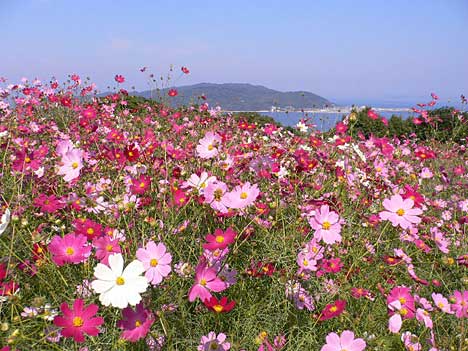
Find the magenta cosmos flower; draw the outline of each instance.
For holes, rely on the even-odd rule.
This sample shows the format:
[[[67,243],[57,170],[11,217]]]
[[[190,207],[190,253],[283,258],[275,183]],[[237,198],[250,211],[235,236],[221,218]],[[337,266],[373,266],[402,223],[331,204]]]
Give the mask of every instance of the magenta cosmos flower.
[[[226,341],[227,336],[223,333],[219,333],[217,336],[215,332],[211,332],[206,336],[202,336],[199,345],[197,349],[199,351],[225,351],[229,350],[231,346],[229,342]]]
[[[138,249],[136,253],[137,259],[142,262],[146,272],[145,275],[146,279],[153,285],[159,284],[171,271],[171,266],[170,266],[172,258],[171,254],[166,251],[166,246],[162,243],[157,244],[152,241],[149,241],[146,246],[146,249],[142,248]]]
[[[342,350],[351,351],[361,351],[366,348],[366,344],[364,340],[360,338],[356,339],[354,337],[354,333],[348,330],[344,330],[340,336],[333,332],[328,334],[326,338],[327,344],[322,347],[320,351],[344,351]]]
[[[125,330],[121,333],[121,338],[133,342],[135,342],[145,337],[154,321],[150,314],[150,312],[143,307],[143,303],[139,303],[134,311],[130,306],[122,310],[123,319],[117,322],[117,326]]]
[[[87,243],[87,238],[84,236],[79,234],[77,235],[71,233],[61,237],[57,235],[53,237],[48,247],[49,251],[52,255],[52,261],[59,266],[69,263],[77,264],[85,261],[89,256],[91,252],[91,247]]]
[[[327,244],[332,244],[336,242],[341,242],[341,234],[340,236],[342,220],[336,212],[330,210],[328,205],[322,205],[319,209],[315,211],[315,215],[309,219],[309,223],[314,230],[315,230],[314,237],[317,241],[322,240]]]
[[[221,229],[217,228],[213,234],[209,234],[204,238],[208,243],[203,244],[203,248],[213,251],[217,249],[221,250],[225,248],[232,243],[233,243],[237,234],[233,229],[229,227],[224,233]]]
[[[386,199],[383,201],[383,205],[386,210],[379,213],[380,218],[383,220],[389,220],[395,228],[398,224],[401,228],[406,229],[413,227],[413,225],[421,222],[421,218],[417,217],[418,215],[422,214],[422,210],[418,208],[414,208],[414,201],[410,198],[404,199],[399,195],[393,195],[390,199]]]
[[[226,196],[227,200],[226,205],[230,208],[237,209],[241,209],[246,207],[254,203],[260,192],[256,184],[252,185],[248,182],[247,182],[241,186],[237,186],[230,192]]]
[[[54,319],[54,325],[64,328],[60,333],[65,337],[72,337],[77,342],[85,342],[84,334],[87,334],[91,336],[96,336],[99,332],[98,327],[103,324],[104,321],[102,317],[92,317],[98,312],[98,306],[94,304],[89,305],[88,307],[84,308],[84,303],[82,299],[75,299],[72,311],[67,303],[62,303],[61,310],[64,316],[56,316]]]
[[[219,292],[225,290],[226,284],[221,279],[217,277],[216,272],[213,268],[207,267],[203,262],[196,267],[195,284],[191,288],[189,292],[189,301],[193,302],[198,296],[202,301],[209,300],[212,296],[210,291]]]

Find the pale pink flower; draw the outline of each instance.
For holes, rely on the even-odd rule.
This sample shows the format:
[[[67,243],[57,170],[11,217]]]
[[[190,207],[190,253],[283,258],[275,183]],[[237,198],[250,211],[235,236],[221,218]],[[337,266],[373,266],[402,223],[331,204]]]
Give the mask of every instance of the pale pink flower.
[[[136,253],[137,259],[142,262],[146,272],[145,275],[146,279],[153,285],[156,285],[162,282],[163,278],[169,274],[171,270],[171,265],[170,265],[172,258],[171,254],[166,251],[166,247],[163,243],[159,243],[156,245],[153,241],[149,241],[146,246],[146,249],[142,248],[139,248]]]
[[[83,160],[82,162],[83,155],[83,151],[79,149],[73,149],[68,151],[62,155],[61,164],[62,164],[57,173],[59,175],[64,175],[64,181],[69,182],[76,178],[80,176],[80,171],[83,167]]]
[[[353,332],[348,330],[344,330],[340,336],[334,332],[330,333],[326,336],[326,340],[327,344],[322,347],[320,351],[344,351],[342,350],[351,351],[363,351],[366,347],[366,343],[362,338],[355,339]]]
[[[450,304],[446,298],[441,294],[436,293],[432,293],[432,298],[435,304],[439,309],[445,313],[449,314],[453,314],[454,313],[451,309]]]
[[[252,185],[248,182],[247,182],[241,186],[237,186],[230,192],[226,195],[227,199],[227,207],[235,209],[241,209],[246,207],[254,203],[260,192],[256,184]]]
[[[386,210],[379,213],[380,218],[383,220],[389,220],[395,228],[398,225],[404,229],[408,229],[414,225],[420,223],[421,219],[418,215],[422,214],[422,210],[418,208],[414,208],[414,202],[412,199],[408,198],[404,200],[400,195],[394,195],[389,199],[384,199],[383,204]]]
[[[205,203],[208,203],[214,209],[223,213],[227,213],[228,209],[227,204],[228,204],[227,191],[227,186],[224,182],[218,181],[214,181],[209,183],[204,192]]]
[[[221,143],[221,138],[218,134],[211,132],[209,132],[205,134],[204,138],[202,138],[196,148],[197,153],[199,157],[206,159],[212,158],[218,155],[218,150],[216,146],[220,143]]]

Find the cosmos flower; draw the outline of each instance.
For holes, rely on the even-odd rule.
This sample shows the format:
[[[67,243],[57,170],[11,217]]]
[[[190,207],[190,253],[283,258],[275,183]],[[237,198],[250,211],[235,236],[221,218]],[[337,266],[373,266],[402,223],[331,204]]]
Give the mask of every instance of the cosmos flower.
[[[202,245],[204,249],[213,250],[219,249],[221,250],[225,248],[232,243],[233,243],[237,234],[233,229],[229,227],[224,233],[220,228],[215,230],[214,234],[208,234],[204,239],[208,242]]]
[[[351,351],[363,351],[366,347],[366,343],[362,338],[355,339],[353,331],[345,330],[339,335],[333,332],[328,334],[326,338],[327,344],[322,347],[320,351],[344,351],[342,350]]]
[[[195,273],[195,284],[191,288],[189,292],[189,301],[192,302],[198,297],[203,301],[212,298],[210,291],[219,292],[223,291],[226,287],[226,285],[221,279],[217,277],[216,272],[213,268],[207,267],[204,263],[200,263],[197,267]]]
[[[145,274],[146,279],[153,285],[156,285],[162,282],[163,278],[167,276],[171,271],[171,265],[172,258],[171,254],[167,251],[166,246],[162,243],[157,244],[152,241],[150,241],[146,244],[146,248],[139,248],[136,253],[137,258],[143,265],[146,273]]]
[[[327,244],[332,244],[336,242],[341,242],[341,225],[342,221],[339,215],[335,212],[330,210],[328,205],[322,205],[319,209],[315,211],[315,215],[309,218],[309,223],[314,230],[315,230],[314,237],[317,241],[322,240]]]
[[[124,270],[124,263],[122,255],[118,253],[108,256],[109,266],[99,263],[94,269],[94,275],[97,279],[91,283],[91,287],[96,293],[100,294],[99,299],[104,306],[110,306],[117,307],[122,309],[128,306],[129,304],[133,306],[137,304],[141,301],[141,293],[145,292],[148,286],[148,282],[146,278],[142,276],[144,269],[143,264],[137,260],[132,261]]]
[[[104,319],[101,317],[92,317],[98,312],[98,306],[94,304],[85,307],[82,299],[75,299],[72,310],[66,302],[62,303],[61,310],[64,316],[56,316],[54,319],[54,325],[63,328],[61,332],[62,336],[67,337],[72,337],[75,342],[85,342],[84,334],[92,336],[98,335],[99,331],[98,327],[104,323]]]
[[[226,204],[229,208],[238,209],[242,209],[254,203],[260,192],[256,184],[252,185],[248,181],[241,186],[237,186],[230,192],[226,196]]]
[[[146,337],[154,321],[154,319],[151,315],[149,311],[144,308],[143,303],[139,303],[134,311],[130,306],[122,310],[123,319],[117,322],[117,327],[124,329],[121,335],[121,338],[129,341],[134,342]]]
[[[63,154],[61,161],[61,165],[57,173],[59,175],[63,175],[66,182],[70,182],[76,178],[78,178],[80,174],[80,171],[83,167],[83,151],[79,149],[72,149]]]
[[[211,132],[207,132],[203,138],[199,140],[199,143],[196,148],[197,154],[200,158],[207,159],[212,158],[218,155],[218,150],[216,146],[221,143],[221,138],[218,134]]]
[[[62,237],[57,235],[53,237],[48,247],[48,249],[52,256],[52,261],[59,266],[69,263],[77,264],[85,261],[89,256],[91,252],[91,246],[87,244],[87,238],[80,234],[76,235],[73,232]]]
[[[408,229],[421,222],[421,218],[417,216],[422,214],[422,210],[418,208],[414,208],[414,203],[412,199],[408,198],[404,200],[400,195],[393,195],[390,199],[386,199],[383,201],[383,205],[387,211],[382,211],[378,214],[382,220],[389,220],[392,224],[395,227],[399,226],[404,229]]]
[[[219,333],[217,336],[215,332],[209,332],[208,336],[202,336],[199,345],[197,349],[199,351],[225,351],[229,350],[231,346],[229,342],[226,341],[227,336],[223,333]]]
[[[9,208],[8,207],[2,215],[0,221],[0,235],[4,233],[10,222],[11,217],[11,213]]]

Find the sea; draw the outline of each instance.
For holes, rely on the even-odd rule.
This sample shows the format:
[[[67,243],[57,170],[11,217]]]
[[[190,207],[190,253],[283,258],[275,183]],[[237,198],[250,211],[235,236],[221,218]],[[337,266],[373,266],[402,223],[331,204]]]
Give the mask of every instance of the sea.
[[[395,115],[400,117],[406,119],[412,116],[418,117],[412,110],[412,107],[420,108],[416,105],[419,102],[427,103],[431,100],[422,98],[411,100],[402,99],[392,100],[369,100],[353,101],[349,100],[337,101],[335,106],[323,109],[317,109],[306,112],[278,112],[260,111],[262,115],[270,116],[285,126],[294,126],[303,119],[308,118],[310,123],[314,124],[319,131],[327,131],[335,126],[337,122],[341,121],[344,116],[348,115],[353,107],[359,108],[370,107],[377,112],[377,114],[388,119]],[[468,105],[461,103],[459,99],[454,98],[450,99],[439,99],[433,109],[446,106],[450,106],[463,111],[468,111]],[[431,109],[431,107],[424,107],[427,109]]]
[[[274,118],[278,122],[285,126],[294,126],[303,119],[308,119],[308,123],[314,124],[316,129],[323,132],[333,128],[337,122],[341,121],[343,117],[349,114],[350,110],[344,108],[339,112],[335,109],[327,110],[329,111],[320,110],[305,112],[275,112],[261,111],[260,114]],[[414,115],[414,112],[406,109],[393,109],[373,108],[379,115],[388,119],[394,115],[399,116],[404,119]]]

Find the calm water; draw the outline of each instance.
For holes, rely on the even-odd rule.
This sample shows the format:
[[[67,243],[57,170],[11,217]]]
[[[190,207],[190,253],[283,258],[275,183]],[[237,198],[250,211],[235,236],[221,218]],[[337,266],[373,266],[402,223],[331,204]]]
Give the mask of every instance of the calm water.
[[[280,123],[285,126],[293,126],[297,124],[301,119],[308,118],[315,124],[320,131],[326,131],[332,128],[336,123],[342,119],[343,115],[346,115],[346,113],[320,113],[284,112],[261,112],[262,115],[270,116]],[[378,111],[379,115],[384,117],[389,118],[393,115],[401,116],[404,120],[410,116],[413,115],[413,112],[405,112],[397,111],[399,112],[389,111]]]

